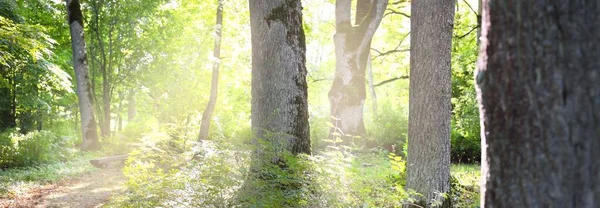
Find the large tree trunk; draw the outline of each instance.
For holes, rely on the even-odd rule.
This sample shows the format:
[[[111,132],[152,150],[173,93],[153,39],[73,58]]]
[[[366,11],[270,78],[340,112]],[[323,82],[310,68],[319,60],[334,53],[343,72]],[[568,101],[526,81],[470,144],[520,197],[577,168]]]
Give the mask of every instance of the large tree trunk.
[[[423,194],[420,204],[429,207],[433,201],[443,202],[443,207],[449,206],[449,200],[444,200],[438,193],[447,193],[450,189],[449,179],[450,175],[450,137],[451,103],[451,47],[455,0],[420,0],[411,2],[411,28],[410,73],[408,155],[407,174],[407,188]]]
[[[310,154],[311,150],[308,116],[307,91],[305,55],[306,49],[304,32],[302,24],[302,9],[300,0],[250,0],[250,8],[252,40],[252,103],[251,108],[252,128],[258,138],[269,141],[279,150],[288,150],[295,154],[300,153]]]
[[[199,141],[208,139],[211,116],[215,108],[217,98],[218,88],[219,71],[220,57],[220,46],[222,35],[223,7],[223,0],[219,0],[218,5],[216,17],[216,22],[215,31],[216,33],[213,53],[214,59],[212,72],[211,87],[210,95],[209,100],[202,116],[200,132],[199,137]]]
[[[352,0],[336,0],[336,32],[334,39],[336,58],[336,69],[332,86],[328,94],[330,103],[330,113],[332,117],[332,122],[338,129],[331,129],[331,131],[341,131],[340,133],[364,137],[366,133],[364,125],[364,117],[363,112],[366,95],[365,74],[370,48],[372,38],[380,23],[389,0],[357,0],[356,26],[352,25],[351,20],[351,6]]]
[[[82,149],[87,150],[93,150],[101,148],[98,138],[93,110],[92,97],[89,78],[88,75],[88,67],[86,61],[86,55],[85,42],[83,30],[83,22],[81,9],[79,0],[67,0],[68,18],[70,28],[72,47],[74,70],[75,70],[77,85],[76,90],[79,100],[79,105],[81,120],[81,127],[83,139]]]
[[[486,181],[482,189],[482,206],[489,207],[600,207],[600,26],[600,2],[576,0],[571,1],[557,0],[541,1],[529,0],[521,1],[483,0],[483,26],[479,68],[476,76],[480,106],[482,130],[482,175]]]

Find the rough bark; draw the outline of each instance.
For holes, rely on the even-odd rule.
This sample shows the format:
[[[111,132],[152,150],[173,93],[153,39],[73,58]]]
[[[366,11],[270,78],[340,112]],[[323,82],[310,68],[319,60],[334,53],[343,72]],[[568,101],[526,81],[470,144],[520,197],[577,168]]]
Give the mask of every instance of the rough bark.
[[[277,148],[286,149],[294,153],[303,153],[310,154],[310,136],[308,119],[306,69],[306,51],[305,38],[302,23],[302,8],[300,0],[250,0],[252,56],[252,101],[251,110],[252,128],[258,138],[270,141]]]
[[[211,117],[216,105],[218,89],[219,70],[220,58],[220,47],[222,35],[223,9],[223,0],[218,0],[218,6],[216,16],[216,20],[215,33],[216,33],[214,46],[213,53],[213,59],[214,57],[213,65],[211,83],[211,88],[209,100],[202,116],[199,138],[198,137],[199,141],[204,140],[208,138]]]
[[[558,0],[536,1],[532,0],[518,1],[497,1],[483,0],[483,26],[479,64],[476,76],[482,128],[482,175],[485,179],[482,189],[481,205],[487,207],[600,207],[600,103],[600,27],[596,27],[600,19],[600,2],[579,0],[569,1]]]
[[[76,90],[79,101],[79,106],[81,121],[82,139],[83,137],[82,149],[87,150],[93,150],[101,148],[98,138],[93,110],[92,96],[90,82],[88,75],[88,67],[86,61],[86,54],[82,14],[79,0],[67,0],[66,4],[68,11],[68,20],[70,27],[71,38],[73,58],[73,63],[76,76]]]
[[[432,201],[443,202],[443,207],[449,206],[449,200],[444,200],[438,193],[447,193],[450,189],[449,179],[450,173],[450,130],[451,108],[451,47],[455,0],[421,0],[411,2],[411,29],[409,115],[407,179],[406,187],[424,195],[419,203],[430,208]]]
[[[357,0],[356,26],[351,24],[351,6],[352,0],[336,0],[336,33],[334,37],[336,60],[336,69],[332,86],[329,92],[330,110],[332,121],[342,132],[340,133],[356,136],[366,136],[363,111],[366,95],[365,75],[372,37],[377,29],[383,17],[384,12],[388,4],[388,0]],[[335,131],[332,127],[331,132]]]

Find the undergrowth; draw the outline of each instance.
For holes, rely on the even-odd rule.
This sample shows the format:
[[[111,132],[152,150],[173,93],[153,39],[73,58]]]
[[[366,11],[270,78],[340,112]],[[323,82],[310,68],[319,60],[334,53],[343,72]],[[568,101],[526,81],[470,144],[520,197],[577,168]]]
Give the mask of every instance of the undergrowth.
[[[76,159],[66,162],[60,162],[22,168],[16,168],[5,170],[0,170],[0,198],[10,197],[12,195],[18,195],[26,193],[27,190],[34,187],[43,185],[61,180],[66,178],[79,176],[97,169],[89,164],[89,160],[95,156],[91,154],[86,154],[82,155]]]
[[[205,141],[198,143],[187,141],[185,146],[163,134],[148,135],[162,139],[144,139],[147,143],[131,153],[123,172],[129,179],[127,183],[128,191],[114,198],[107,206],[112,207],[400,207],[414,202],[413,195],[404,189],[405,174],[404,159],[385,150],[380,150],[357,154],[331,148],[312,156],[306,155],[294,156],[288,153],[267,156],[266,158],[279,158],[275,161],[257,162],[256,154],[248,147],[233,146],[225,141]],[[454,178],[452,200],[455,207],[472,207],[478,204],[477,166],[462,166],[452,167]]]

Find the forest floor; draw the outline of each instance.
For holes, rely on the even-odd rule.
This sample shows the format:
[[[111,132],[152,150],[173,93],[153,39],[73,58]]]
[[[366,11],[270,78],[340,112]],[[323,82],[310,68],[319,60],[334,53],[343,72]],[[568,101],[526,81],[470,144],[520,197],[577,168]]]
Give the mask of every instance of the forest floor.
[[[77,208],[100,207],[109,200],[111,196],[123,192],[125,188],[126,177],[123,174],[121,168],[117,167],[103,169],[98,169],[89,173],[80,176],[68,178],[52,183],[37,187],[31,188],[23,193],[15,194],[9,194],[7,198],[0,198],[0,207],[68,207]]]

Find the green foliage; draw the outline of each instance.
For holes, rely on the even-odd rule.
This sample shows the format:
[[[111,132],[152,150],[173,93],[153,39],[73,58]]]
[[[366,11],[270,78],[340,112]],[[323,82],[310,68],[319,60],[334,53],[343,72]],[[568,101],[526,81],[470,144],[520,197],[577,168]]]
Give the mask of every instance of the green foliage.
[[[452,161],[457,162],[465,162],[469,163],[478,162],[481,158],[479,113],[477,106],[474,78],[475,65],[478,53],[477,39],[477,18],[475,14],[465,2],[460,1],[456,12],[452,53],[452,104],[453,108],[452,115],[451,149]]]
[[[396,150],[401,150],[401,148],[406,142],[408,130],[408,108],[401,109],[403,108],[393,106],[390,102],[384,102],[379,108],[378,113],[373,117],[373,122],[367,125],[370,134],[368,139],[374,142],[377,146],[386,148],[391,151],[393,146],[397,147]],[[401,152],[397,151],[396,153],[404,157]]]
[[[452,205],[455,207],[479,207],[480,193],[480,189],[479,185],[480,181],[480,167],[475,165],[453,165],[451,168],[451,195]]]
[[[73,158],[77,152],[73,147],[73,139],[65,136],[58,136],[49,131],[34,131],[27,134],[21,134],[17,132],[5,132],[0,135],[0,148],[2,148],[2,152],[0,155],[0,168],[22,167],[55,162],[63,162]]]
[[[183,147],[177,145],[173,138],[165,133],[157,132],[146,136],[142,141],[151,141],[131,153],[124,170],[129,179],[127,185],[130,191],[114,200],[108,207],[171,207],[175,206],[192,207],[356,207],[399,207],[404,203],[412,202],[401,183],[393,178],[404,173],[404,163],[400,158],[395,156],[390,160],[387,154],[383,152],[371,153],[357,156],[345,151],[340,151],[333,148],[313,156],[303,155],[295,156],[287,152],[276,152],[266,144],[262,144],[259,150],[260,158],[274,158],[266,161],[257,160],[256,153],[247,148],[240,148],[223,141],[204,141]]]

